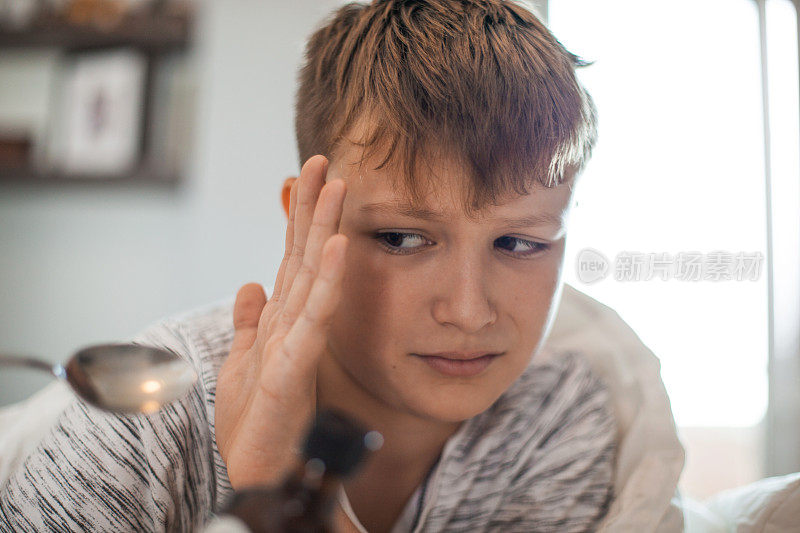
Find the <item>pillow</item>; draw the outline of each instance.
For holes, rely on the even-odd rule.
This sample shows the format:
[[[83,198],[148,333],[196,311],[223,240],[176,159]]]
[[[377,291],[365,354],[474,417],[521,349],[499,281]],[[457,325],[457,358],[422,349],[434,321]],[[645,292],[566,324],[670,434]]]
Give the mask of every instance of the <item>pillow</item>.
[[[685,533],[729,533],[730,529],[726,524],[725,520],[709,510],[703,503],[691,498],[684,498],[681,503],[684,519]]]
[[[800,472],[781,476],[767,478],[741,487],[720,492],[705,502],[706,508],[725,521],[730,530],[739,533],[752,533],[756,532],[773,533],[786,533],[800,531]]]

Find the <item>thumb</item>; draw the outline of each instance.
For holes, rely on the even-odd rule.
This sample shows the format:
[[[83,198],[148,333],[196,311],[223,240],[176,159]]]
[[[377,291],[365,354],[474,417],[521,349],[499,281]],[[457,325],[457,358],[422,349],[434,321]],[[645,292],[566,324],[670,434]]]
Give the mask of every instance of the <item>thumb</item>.
[[[249,283],[244,285],[238,290],[233,312],[234,338],[230,352],[249,349],[256,340],[260,317],[267,300],[263,287],[257,283]]]

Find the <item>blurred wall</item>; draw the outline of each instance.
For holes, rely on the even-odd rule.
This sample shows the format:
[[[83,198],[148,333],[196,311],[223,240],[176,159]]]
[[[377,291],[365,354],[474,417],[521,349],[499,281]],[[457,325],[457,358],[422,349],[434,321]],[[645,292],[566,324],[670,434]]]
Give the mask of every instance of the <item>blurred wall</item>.
[[[150,186],[14,185],[0,183],[0,352],[35,354],[56,362],[85,344],[125,339],[162,317],[233,295],[239,286],[251,280],[271,285],[281,259],[285,224],[278,197],[283,178],[299,171],[293,129],[293,94],[305,38],[322,17],[340,2],[329,0],[227,0],[223,2],[201,1],[195,44],[188,63],[197,78],[196,125],[190,167],[181,186],[174,190]],[[0,79],[12,81],[0,85],[0,118],[41,124],[55,57],[47,51],[4,53],[0,58]],[[21,399],[48,382],[47,378],[0,368],[0,405]]]

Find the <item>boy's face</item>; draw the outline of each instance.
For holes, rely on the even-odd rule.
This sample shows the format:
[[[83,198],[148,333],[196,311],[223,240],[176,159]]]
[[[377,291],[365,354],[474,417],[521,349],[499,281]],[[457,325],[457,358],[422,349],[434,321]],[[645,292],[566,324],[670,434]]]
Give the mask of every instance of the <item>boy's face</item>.
[[[566,225],[572,192],[568,185],[548,189],[539,185],[528,195],[512,198],[480,211],[480,220],[470,220],[461,208],[466,179],[463,169],[451,161],[438,160],[433,167],[435,188],[426,197],[426,205],[413,206],[441,214],[440,220],[430,220],[395,210],[407,201],[405,195],[395,190],[390,169],[372,170],[376,162],[368,161],[360,168],[353,164],[358,153],[352,146],[330,161],[327,180],[343,178],[348,184],[339,231],[349,238],[342,298],[330,330],[327,359],[367,394],[402,411],[436,421],[461,422],[487,409],[520,375],[543,343],[557,308],[566,238]],[[444,352],[500,354],[472,363],[473,368],[454,368],[459,365],[421,356]],[[513,222],[534,215],[551,218],[535,225],[529,221]]]

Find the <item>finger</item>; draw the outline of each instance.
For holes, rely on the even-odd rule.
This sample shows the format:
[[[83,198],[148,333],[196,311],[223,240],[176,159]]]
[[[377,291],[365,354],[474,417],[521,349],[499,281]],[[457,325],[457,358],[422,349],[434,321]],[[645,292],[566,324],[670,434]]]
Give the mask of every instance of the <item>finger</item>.
[[[314,378],[319,359],[325,348],[328,331],[341,297],[342,283],[345,267],[345,256],[348,240],[345,235],[337,234],[327,240],[323,249],[319,275],[315,279],[301,312],[284,339],[282,345],[284,371],[276,373],[283,378],[283,383],[287,386],[308,382]]]
[[[303,261],[306,249],[306,243],[320,191],[323,186],[327,165],[327,160],[324,156],[318,155],[312,157],[304,164],[298,179],[297,200],[295,208],[293,244],[291,256],[288,262],[281,289],[281,294],[286,294],[291,286],[296,275]]]
[[[277,274],[272,296],[271,294],[270,301],[276,302],[280,301],[285,273],[289,260],[293,246],[294,234],[294,223],[298,181],[294,180],[290,189],[289,215],[285,237],[285,249],[283,258]]]
[[[321,193],[319,203],[312,222],[312,226],[308,239],[308,244],[303,262],[280,312],[281,318],[277,328],[284,331],[291,327],[299,313],[304,306],[313,282],[320,272],[320,264],[323,246],[332,235],[336,234],[341,216],[346,187],[344,181],[336,179],[326,184]]]
[[[231,353],[248,350],[253,344],[257,336],[261,313],[267,301],[263,287],[257,283],[247,283],[238,290],[234,306],[233,313],[234,336],[231,348]]]
[[[276,310],[281,306],[281,291],[283,284],[286,270],[291,255],[291,251],[293,247],[295,210],[297,198],[298,179],[294,179],[290,188],[290,199],[288,213],[288,220],[285,237],[285,246],[284,255],[279,268],[273,288],[273,291],[262,313],[262,323],[259,334],[262,347],[265,339],[270,335],[273,318],[277,315]]]

